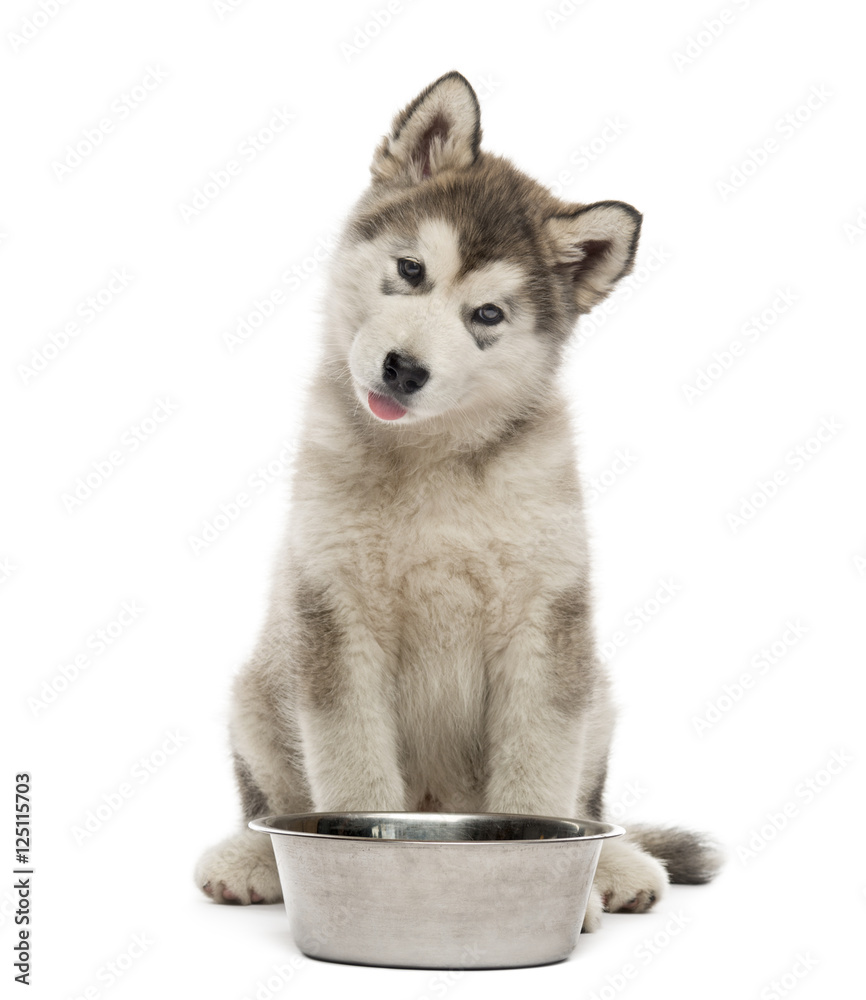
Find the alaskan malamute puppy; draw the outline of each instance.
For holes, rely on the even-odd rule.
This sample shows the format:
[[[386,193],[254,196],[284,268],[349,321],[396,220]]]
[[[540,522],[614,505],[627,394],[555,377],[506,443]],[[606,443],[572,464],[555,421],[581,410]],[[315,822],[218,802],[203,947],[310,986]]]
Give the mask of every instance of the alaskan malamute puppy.
[[[521,813],[603,819],[605,778],[614,717],[607,675],[595,651],[588,552],[573,439],[558,375],[575,319],[601,301],[632,267],[642,215],[625,203],[565,204],[505,159],[480,150],[479,102],[467,79],[453,71],[434,82],[400,113],[372,159],[372,183],[351,215],[332,261],[321,357],[310,384],[306,421],[294,469],[290,524],[274,577],[271,605],[256,651],[235,683],[230,737],[245,820],[266,813],[417,810]],[[716,872],[719,855],[702,838],[679,830],[634,829],[604,846],[584,926],[597,928],[602,910],[643,912],[661,896],[668,881],[704,882]],[[244,829],[203,854],[196,871],[196,883],[217,902],[275,902],[282,897],[269,838]]]

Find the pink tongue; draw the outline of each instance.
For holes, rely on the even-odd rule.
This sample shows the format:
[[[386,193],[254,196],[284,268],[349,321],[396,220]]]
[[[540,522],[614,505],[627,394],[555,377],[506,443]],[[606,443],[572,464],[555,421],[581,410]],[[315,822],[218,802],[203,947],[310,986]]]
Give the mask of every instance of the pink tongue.
[[[368,404],[372,412],[381,419],[388,420],[396,420],[402,417],[407,413],[406,409],[390,398],[370,392],[368,394]]]

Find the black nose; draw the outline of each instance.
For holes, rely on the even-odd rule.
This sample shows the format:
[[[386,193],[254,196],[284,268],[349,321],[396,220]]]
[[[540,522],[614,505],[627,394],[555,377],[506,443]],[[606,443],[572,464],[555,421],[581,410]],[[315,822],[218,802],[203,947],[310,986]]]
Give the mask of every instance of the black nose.
[[[429,377],[429,371],[417,364],[412,358],[393,352],[389,352],[385,359],[383,367],[383,377],[386,383],[400,391],[409,394],[416,392],[421,389]]]

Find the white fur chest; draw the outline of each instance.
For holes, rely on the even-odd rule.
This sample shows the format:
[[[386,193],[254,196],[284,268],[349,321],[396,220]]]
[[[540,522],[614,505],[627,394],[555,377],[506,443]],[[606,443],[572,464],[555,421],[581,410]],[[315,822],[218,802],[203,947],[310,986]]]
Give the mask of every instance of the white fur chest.
[[[487,633],[507,632],[523,615],[528,603],[541,591],[572,584],[586,558],[583,522],[570,468],[563,474],[561,463],[549,463],[536,452],[532,460],[515,453],[481,465],[460,458],[399,468],[387,455],[357,457],[346,454],[320,457],[297,478],[293,508],[292,549],[306,571],[321,583],[368,608],[372,620],[387,621],[404,634],[409,625],[430,637],[478,626]]]

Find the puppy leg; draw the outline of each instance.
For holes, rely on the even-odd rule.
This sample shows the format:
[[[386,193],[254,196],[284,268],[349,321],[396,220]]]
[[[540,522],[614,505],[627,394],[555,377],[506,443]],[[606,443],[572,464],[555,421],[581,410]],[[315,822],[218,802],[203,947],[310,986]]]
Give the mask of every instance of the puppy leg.
[[[290,717],[283,710],[287,697],[279,682],[285,683],[287,671],[270,649],[270,656],[261,650],[235,681],[231,725],[235,775],[241,801],[243,826],[239,832],[205,851],[195,869],[195,883],[216,902],[242,904],[281,901],[282,895],[270,838],[245,827],[248,820],[268,814],[302,813],[312,810],[310,794],[297,751],[297,738]]]
[[[398,745],[394,703],[393,669],[386,654],[366,626],[361,615],[345,605],[339,609],[318,600],[319,613],[304,660],[298,666],[299,693],[298,718],[305,767],[316,811],[398,811],[406,809],[406,785],[398,763]],[[328,609],[326,618],[321,617],[322,606]]]
[[[597,778],[600,757],[606,753],[607,728],[599,723],[610,715],[607,677],[595,656],[588,621],[588,608],[584,588],[576,586],[537,603],[507,645],[488,660],[489,701],[487,719],[488,779],[484,806],[488,810],[572,817],[579,797],[589,793],[583,786]]]

